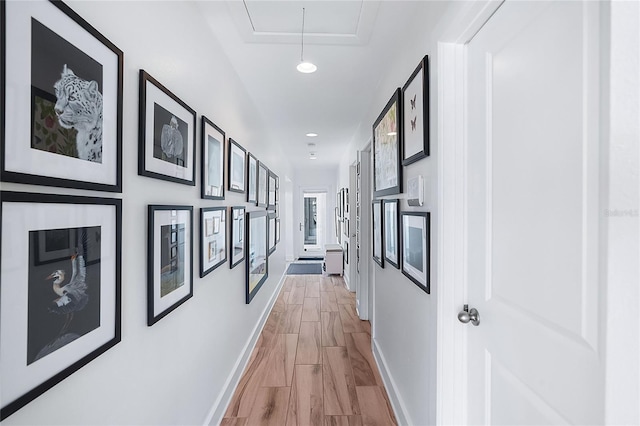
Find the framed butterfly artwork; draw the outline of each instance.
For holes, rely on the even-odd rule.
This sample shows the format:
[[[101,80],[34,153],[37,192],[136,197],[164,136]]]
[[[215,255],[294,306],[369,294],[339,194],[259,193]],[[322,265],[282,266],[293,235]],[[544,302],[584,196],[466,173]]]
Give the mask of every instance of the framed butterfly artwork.
[[[402,133],[403,155],[402,164],[405,166],[413,163],[425,157],[429,156],[429,88],[428,55],[426,55],[419,64],[403,87],[402,92],[403,105],[402,112],[402,121],[403,129]]]

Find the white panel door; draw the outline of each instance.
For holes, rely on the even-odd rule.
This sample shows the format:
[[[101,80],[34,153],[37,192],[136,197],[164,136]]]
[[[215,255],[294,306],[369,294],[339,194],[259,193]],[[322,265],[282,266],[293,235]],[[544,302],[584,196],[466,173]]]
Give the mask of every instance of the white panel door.
[[[601,320],[604,316],[599,276],[599,215],[601,208],[599,197],[599,2],[556,1],[505,2],[467,46],[468,113],[467,152],[467,266],[468,304],[479,311],[481,322],[477,328],[467,323],[468,349],[468,417],[471,424],[513,425],[528,424],[603,424],[603,373]]]

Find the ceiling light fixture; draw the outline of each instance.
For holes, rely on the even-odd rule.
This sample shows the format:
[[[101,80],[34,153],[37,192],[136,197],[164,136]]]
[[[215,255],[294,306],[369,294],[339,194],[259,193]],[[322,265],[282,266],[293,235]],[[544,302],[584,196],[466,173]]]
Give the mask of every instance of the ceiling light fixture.
[[[305,9],[303,6],[302,22],[301,45],[301,62],[297,66],[297,70],[302,73],[312,73],[317,70],[317,66],[310,62],[305,62],[303,57],[304,51],[304,29],[305,13]]]
[[[316,137],[319,135],[316,133],[307,133],[306,136],[309,137]]]

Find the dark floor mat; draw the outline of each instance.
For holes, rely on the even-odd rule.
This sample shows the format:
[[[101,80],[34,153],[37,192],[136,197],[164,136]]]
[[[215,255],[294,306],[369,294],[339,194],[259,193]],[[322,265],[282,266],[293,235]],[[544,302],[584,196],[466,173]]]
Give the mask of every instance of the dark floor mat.
[[[322,274],[322,263],[293,263],[288,266],[287,273],[289,275],[307,275]]]
[[[323,261],[324,259],[324,257],[315,257],[311,256],[307,257],[302,256],[298,258],[298,260],[303,261]]]

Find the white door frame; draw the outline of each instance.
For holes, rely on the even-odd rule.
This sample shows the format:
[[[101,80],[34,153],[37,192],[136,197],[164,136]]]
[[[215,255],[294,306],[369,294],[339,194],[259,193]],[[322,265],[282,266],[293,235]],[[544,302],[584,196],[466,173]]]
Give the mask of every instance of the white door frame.
[[[326,193],[326,206],[327,210],[332,202],[328,199],[332,196],[329,187],[319,186],[298,186],[297,203],[298,216],[294,226],[294,235],[296,235],[295,242],[296,259],[307,254],[304,249],[304,231],[300,228],[300,224],[304,222],[304,195],[307,193]],[[331,240],[331,231],[330,220],[333,221],[333,216],[326,212],[325,223],[325,245]],[[323,247],[316,253],[324,252]]]
[[[437,294],[438,300],[437,329],[436,424],[467,424],[467,342],[466,337],[468,329],[457,320],[457,315],[465,301],[467,280],[465,274],[466,268],[465,247],[466,223],[464,206],[466,154],[465,150],[466,130],[465,106],[467,102],[465,82],[466,69],[465,46],[502,4],[503,0],[483,0],[469,3],[454,20],[438,47],[438,79],[437,83],[438,101],[438,214],[441,219],[438,226],[438,266],[440,281]]]

